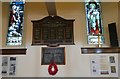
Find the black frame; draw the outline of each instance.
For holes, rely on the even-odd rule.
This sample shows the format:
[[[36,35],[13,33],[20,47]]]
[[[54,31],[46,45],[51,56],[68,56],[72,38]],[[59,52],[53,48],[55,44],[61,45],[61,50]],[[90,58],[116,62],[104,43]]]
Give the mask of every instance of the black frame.
[[[41,54],[41,65],[49,65],[50,63],[55,62],[57,65],[65,65],[65,47],[42,47],[42,54]],[[45,58],[46,57],[46,58]],[[46,60],[45,60],[46,59]]]

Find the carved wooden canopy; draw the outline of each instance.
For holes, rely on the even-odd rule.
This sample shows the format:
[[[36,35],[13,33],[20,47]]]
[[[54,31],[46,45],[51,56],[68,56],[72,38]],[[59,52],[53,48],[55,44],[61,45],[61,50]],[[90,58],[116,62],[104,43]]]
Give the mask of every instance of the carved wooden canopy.
[[[48,16],[40,20],[34,20],[30,21],[33,23],[33,36],[32,45],[47,45],[52,46],[61,45],[59,44],[64,45],[70,45],[74,44],[74,39],[73,28],[73,24],[74,20],[67,20],[58,16]]]

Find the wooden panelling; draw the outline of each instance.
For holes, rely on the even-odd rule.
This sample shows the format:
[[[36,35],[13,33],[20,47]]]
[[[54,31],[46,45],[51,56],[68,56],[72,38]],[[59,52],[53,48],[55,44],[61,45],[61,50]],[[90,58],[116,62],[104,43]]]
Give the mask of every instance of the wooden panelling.
[[[67,45],[74,45],[74,39],[73,24],[74,20],[67,20],[61,17],[57,16],[48,16],[40,20],[32,20],[33,26],[33,36],[32,45],[47,45],[52,47],[52,46]]]
[[[26,54],[26,50],[28,49],[24,48],[22,49],[0,49],[0,55],[25,55]]]

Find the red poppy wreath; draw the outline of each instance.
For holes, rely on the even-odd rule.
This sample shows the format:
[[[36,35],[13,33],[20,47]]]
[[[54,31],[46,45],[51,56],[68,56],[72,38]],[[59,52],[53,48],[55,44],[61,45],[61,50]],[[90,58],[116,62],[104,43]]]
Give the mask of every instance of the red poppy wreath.
[[[58,71],[58,70],[57,66],[54,62],[50,64],[48,68],[48,71],[50,75],[55,75]]]

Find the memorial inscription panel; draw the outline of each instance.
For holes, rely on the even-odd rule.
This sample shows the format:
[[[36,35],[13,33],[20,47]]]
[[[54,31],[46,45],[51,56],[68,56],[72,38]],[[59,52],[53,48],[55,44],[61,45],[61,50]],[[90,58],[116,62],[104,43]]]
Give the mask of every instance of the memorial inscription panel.
[[[64,45],[70,45],[74,44],[74,39],[73,28],[73,24],[74,20],[67,20],[62,18],[58,16],[52,16],[54,17],[50,16],[48,16],[40,20],[34,20],[32,21],[33,25],[33,38],[32,45],[51,45],[55,44],[58,45],[56,44],[61,45],[59,44]]]
[[[42,55],[41,59],[42,57],[41,61],[42,60],[41,64],[44,65],[48,65],[52,62],[54,62],[59,65],[65,65],[65,48],[63,47],[43,47],[42,50]]]

